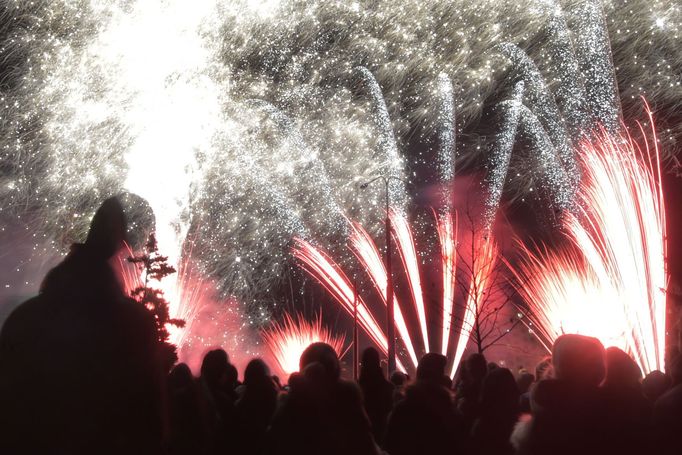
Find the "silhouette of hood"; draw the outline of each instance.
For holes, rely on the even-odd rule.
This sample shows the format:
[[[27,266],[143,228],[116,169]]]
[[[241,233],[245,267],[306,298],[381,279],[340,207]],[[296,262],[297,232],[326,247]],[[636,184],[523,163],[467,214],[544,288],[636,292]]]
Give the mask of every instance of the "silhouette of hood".
[[[114,255],[126,240],[127,220],[122,205],[117,197],[112,197],[104,201],[93,217],[88,235],[86,240],[84,246],[92,255],[104,259],[108,259]]]

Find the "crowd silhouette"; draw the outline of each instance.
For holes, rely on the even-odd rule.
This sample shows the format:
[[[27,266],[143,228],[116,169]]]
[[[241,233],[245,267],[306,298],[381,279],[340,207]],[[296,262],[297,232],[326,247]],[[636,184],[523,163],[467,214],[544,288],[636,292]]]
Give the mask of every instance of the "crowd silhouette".
[[[262,359],[252,359],[243,372],[243,382],[224,349],[214,349],[205,354],[198,377],[182,362],[167,372],[160,350],[154,321],[145,308],[125,295],[108,262],[125,238],[125,215],[116,198],[108,199],[94,216],[86,242],[74,246],[68,257],[48,274],[38,295],[13,311],[0,332],[0,454],[265,454],[397,455],[666,454],[682,454],[682,365],[678,351],[672,348],[667,373],[655,371],[643,378],[639,367],[623,350],[605,347],[595,338],[568,334],[556,339],[551,356],[539,362],[533,373],[524,369],[514,372],[487,361],[482,354],[472,353],[462,363],[454,382],[445,374],[446,357],[432,352],[421,357],[413,380],[399,371],[386,378],[377,349],[363,350],[358,383],[342,379],[339,359],[333,348],[321,342],[310,345],[300,357],[300,371],[291,375],[283,388]]]

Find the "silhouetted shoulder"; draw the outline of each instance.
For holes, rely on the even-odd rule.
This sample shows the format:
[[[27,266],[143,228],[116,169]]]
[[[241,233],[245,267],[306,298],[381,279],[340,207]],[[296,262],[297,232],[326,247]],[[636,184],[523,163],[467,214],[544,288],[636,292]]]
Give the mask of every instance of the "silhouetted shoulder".
[[[655,420],[659,421],[663,420],[678,421],[681,429],[682,427],[682,419],[680,419],[680,413],[682,413],[682,385],[677,385],[662,395],[656,402],[654,406],[654,416]]]
[[[531,405],[533,412],[541,412],[547,410],[553,410],[561,407],[564,397],[568,395],[568,391],[566,386],[563,382],[551,379],[547,379],[537,382],[531,393]]]
[[[12,311],[2,327],[0,331],[0,357],[4,356],[13,352],[20,348],[23,343],[29,341],[39,335],[40,331],[40,326],[46,323],[45,316],[48,305],[46,304],[45,299],[39,295],[24,302]]]
[[[29,322],[36,312],[42,311],[43,301],[40,296],[36,296],[18,305],[10,314],[0,330],[0,339],[16,334],[17,332],[21,333],[25,327],[25,323]]]
[[[337,390],[340,399],[344,400],[344,403],[348,405],[352,405],[356,404],[361,405],[362,403],[362,395],[361,391],[359,387],[355,382],[340,380],[338,384]]]

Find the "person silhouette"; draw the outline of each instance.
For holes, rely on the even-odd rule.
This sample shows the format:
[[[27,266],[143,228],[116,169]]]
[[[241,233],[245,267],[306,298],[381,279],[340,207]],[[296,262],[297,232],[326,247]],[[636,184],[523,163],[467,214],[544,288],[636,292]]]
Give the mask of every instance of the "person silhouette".
[[[333,348],[325,343],[318,342],[310,345],[302,354],[299,363],[301,372],[292,374],[289,379],[290,391],[273,417],[266,439],[265,453],[269,455],[315,455],[319,454],[334,455],[376,455],[378,451],[371,434],[370,424],[362,406],[361,392],[356,384],[341,379],[339,359]]]
[[[514,454],[510,441],[510,437],[519,416],[519,388],[511,372],[506,368],[495,368],[487,373],[483,380],[479,402],[479,415],[474,423],[471,434],[474,448],[473,452],[482,455],[495,455]]]
[[[606,414],[605,429],[609,443],[609,449],[616,453],[625,455],[645,453],[649,447],[651,430],[650,425],[653,407],[644,395],[641,383],[642,374],[640,368],[628,354],[616,347],[609,347],[606,351],[606,376],[601,388],[604,409]]]
[[[458,379],[455,384],[456,394],[456,406],[464,421],[467,433],[470,432],[473,423],[478,416],[479,410],[478,408],[481,388],[484,378],[488,371],[488,363],[483,354],[479,353],[472,353],[462,362]]]
[[[645,376],[645,377],[642,381],[642,391],[644,395],[652,404],[670,388],[672,379],[660,370],[654,370]]]
[[[396,403],[388,419],[385,442],[387,451],[392,455],[443,454],[453,454],[462,453],[463,442],[462,427],[456,416],[451,395],[447,387],[447,378],[445,371],[447,360],[444,355],[433,353],[426,353],[419,362],[414,383],[407,387],[404,399]]]
[[[205,404],[199,386],[187,364],[181,363],[173,367],[168,377],[170,436],[168,454],[175,455],[201,453],[206,453],[208,446],[208,426],[206,422],[204,408]]]
[[[542,379],[531,390],[531,403],[532,419],[524,423],[522,431],[518,426],[513,437],[517,454],[524,455],[546,454],[550,453],[560,455],[617,453],[608,450],[605,430],[607,415],[604,408],[604,400],[602,391],[599,387],[605,376],[606,371],[605,350],[600,341],[595,338],[572,334],[566,334],[557,338],[552,349],[553,379]]]
[[[673,386],[659,397],[654,404],[652,421],[654,434],[654,448],[657,453],[668,455],[677,454],[682,443],[682,399],[682,356],[679,349],[675,346],[670,349],[671,352],[668,367],[668,371],[671,377],[671,382]],[[680,342],[682,346],[682,332],[680,334],[681,339]]]
[[[385,377],[380,364],[380,357],[378,352],[375,348],[369,347],[363,351],[361,363],[361,367],[358,381],[363,394],[364,407],[372,426],[372,431],[376,441],[382,441],[385,430],[388,415],[392,408],[393,396],[394,387]]]
[[[209,431],[209,453],[222,453],[228,450],[234,423],[234,411],[235,393],[230,379],[231,371],[228,354],[221,348],[208,351],[202,360],[200,381],[202,393],[206,404],[205,410],[207,414],[205,418],[208,423]]]
[[[262,359],[253,359],[247,364],[244,374],[243,394],[236,402],[235,406],[236,416],[236,422],[235,437],[238,448],[237,452],[246,455],[256,455],[262,452],[266,432],[277,405],[278,388],[270,375],[270,370]]]
[[[0,433],[0,453],[156,453],[160,451],[165,427],[162,417],[164,379],[159,359],[157,331],[153,317],[146,308],[126,296],[108,260],[119,250],[125,240],[126,219],[120,202],[115,197],[106,200],[94,215],[84,244],[74,244],[66,258],[48,273],[42,284],[39,295],[22,304],[13,311],[0,331]]]

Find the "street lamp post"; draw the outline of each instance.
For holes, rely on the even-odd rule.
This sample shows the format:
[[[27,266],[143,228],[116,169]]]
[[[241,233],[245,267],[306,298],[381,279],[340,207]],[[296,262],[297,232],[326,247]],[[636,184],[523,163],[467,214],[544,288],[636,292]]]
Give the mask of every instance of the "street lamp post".
[[[387,368],[389,377],[396,369],[395,327],[394,312],[394,292],[392,272],[391,226],[390,215],[390,203],[389,182],[391,178],[398,179],[397,177],[387,176],[380,176],[360,185],[360,189],[366,189],[372,182],[382,179],[385,185],[385,208],[386,212],[385,225],[385,238],[386,248],[385,265],[387,277],[386,290],[387,322],[387,337],[388,363]]]
[[[358,381],[359,377],[358,372],[359,359],[358,334],[358,316],[357,314],[358,298],[357,277],[354,277],[354,291],[353,314],[354,323],[353,328],[353,376],[355,381]]]

